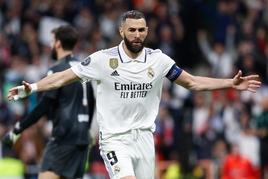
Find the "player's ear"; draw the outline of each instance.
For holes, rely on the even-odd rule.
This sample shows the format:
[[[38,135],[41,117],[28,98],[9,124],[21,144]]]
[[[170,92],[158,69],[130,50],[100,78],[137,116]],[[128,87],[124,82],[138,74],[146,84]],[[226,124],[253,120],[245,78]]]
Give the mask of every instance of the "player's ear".
[[[59,48],[62,47],[60,40],[56,40],[55,45],[55,47]]]
[[[119,27],[119,32],[121,37],[124,38],[124,35],[122,26]]]
[[[148,26],[146,26],[146,37],[148,33]]]

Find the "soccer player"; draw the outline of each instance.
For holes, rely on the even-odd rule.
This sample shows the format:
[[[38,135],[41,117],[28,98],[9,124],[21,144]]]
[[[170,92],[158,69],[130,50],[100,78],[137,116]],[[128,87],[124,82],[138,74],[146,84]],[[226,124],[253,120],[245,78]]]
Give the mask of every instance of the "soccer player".
[[[81,83],[77,81],[73,83],[55,90],[48,91],[43,93],[40,101],[31,113],[24,119],[16,123],[14,129],[5,136],[3,140],[4,143],[12,145],[15,141],[18,135],[24,130],[38,121],[40,117],[46,114],[53,124],[53,129],[51,138],[46,146],[42,162],[41,171],[38,177],[40,179],[61,179],[59,178],[73,179],[82,178],[85,169],[85,165],[87,160],[88,148],[90,141],[89,130],[93,113],[95,100],[93,94],[91,83]],[[73,65],[79,62],[73,56],[72,52],[78,40],[78,32],[72,27],[68,25],[64,26],[61,26],[52,30],[52,41],[51,45],[52,51],[52,58],[58,61],[52,66],[48,72],[48,76],[58,72],[69,68]]]
[[[242,76],[241,70],[231,79],[219,79],[192,75],[178,67],[172,59],[160,51],[144,47],[144,42],[148,33],[148,29],[144,15],[140,11],[132,10],[122,14],[119,30],[121,36],[123,40],[119,45],[109,49],[97,51],[86,58],[83,62],[64,71],[55,73],[32,84],[25,82],[20,86],[14,87],[9,90],[8,99],[11,100],[18,97],[24,97],[36,91],[44,91],[61,87],[74,81],[81,80],[85,81],[93,79],[97,81],[97,96],[96,100],[97,118],[99,126],[99,136],[100,152],[110,176],[113,179],[154,179],[155,157],[153,134],[155,127],[154,122],[158,111],[161,94],[163,79],[167,78],[177,84],[191,90],[201,91],[202,90],[212,90],[230,88],[234,88],[238,90],[247,90],[255,93],[262,83],[257,80],[258,75]]]

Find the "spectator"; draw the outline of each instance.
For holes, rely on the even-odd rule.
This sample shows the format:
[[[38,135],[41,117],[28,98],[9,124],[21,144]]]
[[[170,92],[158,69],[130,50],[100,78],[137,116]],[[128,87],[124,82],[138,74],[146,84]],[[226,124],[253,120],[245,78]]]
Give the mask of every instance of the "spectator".
[[[267,154],[268,148],[268,98],[266,97],[264,97],[261,102],[262,109],[262,113],[256,118],[256,128],[254,132],[260,139],[260,152],[261,166],[260,164],[261,170],[261,176],[262,178],[266,178],[268,175],[268,152]]]
[[[222,170],[221,175],[221,179],[240,179],[244,178],[249,179],[259,179],[256,175],[254,168],[251,162],[240,154],[240,150],[238,145],[235,144],[231,146],[231,151],[226,157],[224,161]]]

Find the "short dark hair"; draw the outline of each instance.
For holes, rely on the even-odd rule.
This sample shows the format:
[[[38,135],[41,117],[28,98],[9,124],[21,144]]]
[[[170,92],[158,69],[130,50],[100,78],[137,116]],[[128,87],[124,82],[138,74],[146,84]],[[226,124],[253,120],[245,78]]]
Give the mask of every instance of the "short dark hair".
[[[64,25],[62,26],[61,26],[52,30],[52,32],[55,36],[55,40],[59,40],[61,43],[63,49],[66,50],[73,50],[78,40],[78,33],[76,29],[69,25]]]
[[[131,10],[129,11],[128,11],[122,14],[120,20],[120,25],[121,25],[125,22],[127,18],[136,19],[143,19],[141,18],[145,19],[145,15],[141,12],[136,10]]]

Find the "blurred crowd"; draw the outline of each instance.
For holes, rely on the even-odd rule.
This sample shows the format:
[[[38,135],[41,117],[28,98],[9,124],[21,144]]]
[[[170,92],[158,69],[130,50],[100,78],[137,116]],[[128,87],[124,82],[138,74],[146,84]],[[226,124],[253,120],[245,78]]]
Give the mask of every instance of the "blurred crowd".
[[[254,74],[259,74],[263,85],[255,94],[227,89],[223,91],[203,92],[194,93],[165,80],[159,113],[156,122],[156,129],[155,136],[157,156],[156,175],[158,179],[182,179],[186,178],[225,179],[245,178],[250,179],[263,179],[268,178],[268,43],[268,0],[111,0],[107,1],[103,0],[0,0],[0,137],[9,130],[15,122],[26,116],[36,104],[38,94],[32,95],[28,98],[17,102],[7,102],[6,97],[7,91],[10,87],[20,84],[22,80],[34,82],[46,75],[47,69],[53,62],[50,56],[50,32],[53,28],[66,23],[71,24],[79,30],[80,38],[74,54],[81,60],[88,55],[98,50],[108,48],[118,44],[121,39],[118,33],[118,18],[122,12],[132,9],[136,9],[145,13],[149,30],[146,46],[154,49],[158,48],[175,60],[178,66],[196,75],[202,75],[221,78],[232,78],[241,68],[243,75]],[[23,132],[19,140],[11,151],[3,147],[0,151],[0,177],[9,172],[2,164],[5,160],[11,160],[17,164],[17,173],[27,179],[35,179],[41,158],[44,145],[47,141],[51,130],[51,123],[44,117],[37,124]],[[102,161],[98,153],[98,143],[91,152],[85,178],[106,178],[107,174]]]

